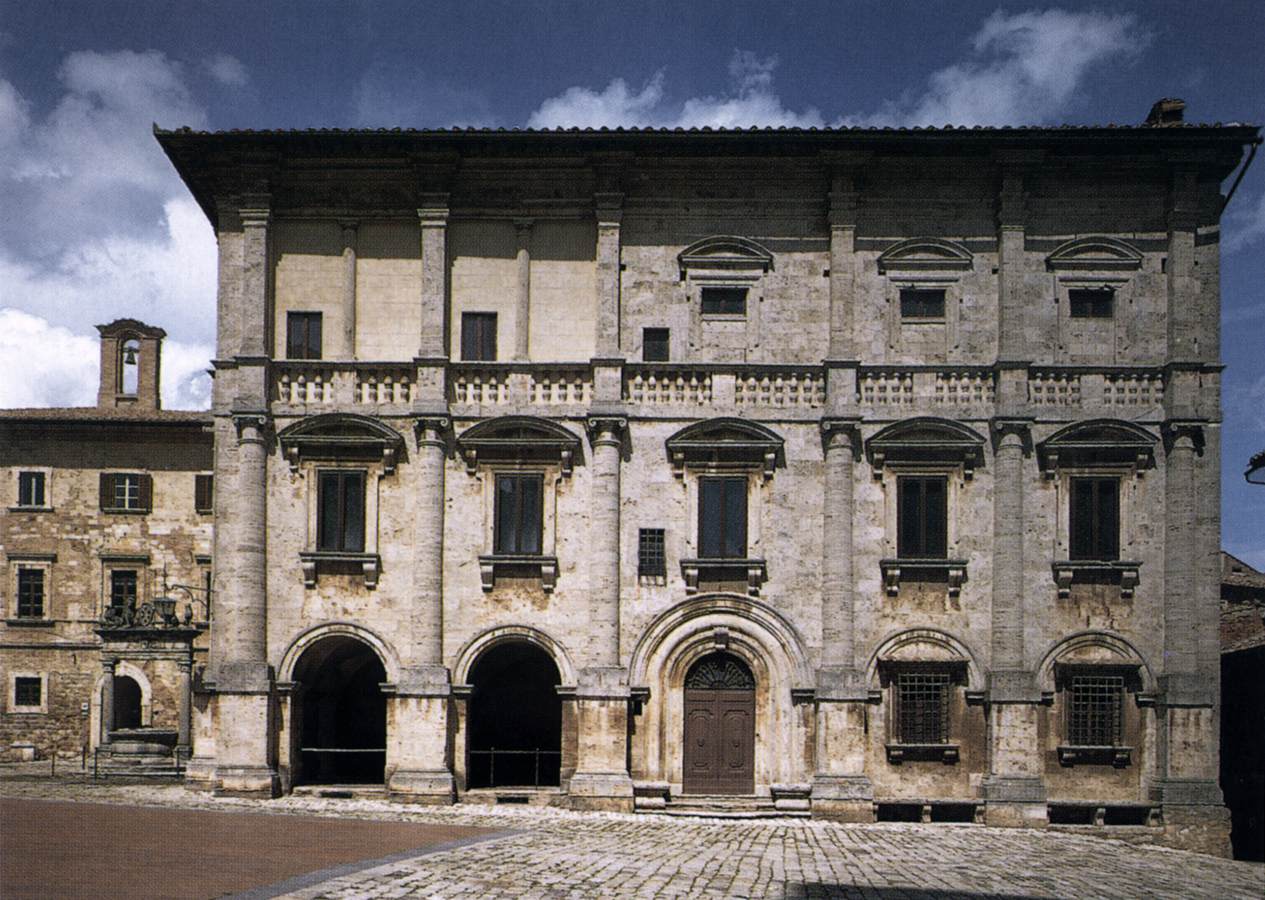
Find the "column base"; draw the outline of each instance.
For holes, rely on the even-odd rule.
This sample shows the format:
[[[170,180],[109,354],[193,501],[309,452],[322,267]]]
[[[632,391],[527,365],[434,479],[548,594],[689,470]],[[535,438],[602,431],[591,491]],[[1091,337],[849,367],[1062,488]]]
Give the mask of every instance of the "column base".
[[[449,771],[396,770],[389,778],[386,785],[389,799],[401,802],[415,803],[425,805],[451,805],[455,800],[455,780]]]
[[[818,774],[813,778],[811,800],[811,816],[815,818],[841,822],[862,823],[875,821],[872,781],[865,775],[840,775]]]
[[[214,790],[217,778],[217,771],[214,759],[203,757],[192,757],[185,765],[185,781],[190,788],[198,790]]]
[[[576,772],[571,778],[568,784],[568,805],[571,809],[622,812],[632,812],[634,807],[634,795],[632,778],[626,773],[584,773]]]
[[[1222,806],[1209,804],[1173,805],[1164,804],[1162,811],[1164,836],[1161,842],[1165,846],[1227,858],[1232,856],[1230,836],[1231,818],[1229,810]]]
[[[215,795],[220,796],[239,796],[271,799],[280,796],[280,780],[276,771],[268,767],[219,767],[216,772],[216,782]]]
[[[985,801],[984,820],[988,826],[1043,828],[1048,825],[1048,812],[1044,782],[1039,778],[990,776],[984,780],[983,794]]]

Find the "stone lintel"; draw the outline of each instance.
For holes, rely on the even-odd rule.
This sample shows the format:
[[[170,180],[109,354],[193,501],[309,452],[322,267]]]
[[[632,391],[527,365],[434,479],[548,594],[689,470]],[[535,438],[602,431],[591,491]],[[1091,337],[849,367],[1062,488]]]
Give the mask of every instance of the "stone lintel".
[[[574,696],[580,700],[596,700],[607,699],[627,701],[632,696],[627,681],[627,669],[619,666],[595,666],[580,669]]]
[[[1199,673],[1168,673],[1158,677],[1159,704],[1168,707],[1201,708],[1210,708],[1215,705],[1216,697],[1211,678]]]
[[[851,666],[839,665],[826,665],[818,669],[815,696],[816,702],[854,702],[865,703],[869,702],[869,692],[864,671]]]
[[[1046,788],[1041,778],[1036,777],[1025,778],[1021,777],[989,776],[984,779],[982,784],[983,798],[989,802],[1042,804],[1046,803]]]
[[[440,665],[423,665],[403,668],[394,688],[394,696],[431,697],[448,697],[453,693],[448,669]]]
[[[986,701],[991,704],[1039,704],[1043,702],[1043,696],[1036,672],[1024,670],[997,670],[989,673]]]

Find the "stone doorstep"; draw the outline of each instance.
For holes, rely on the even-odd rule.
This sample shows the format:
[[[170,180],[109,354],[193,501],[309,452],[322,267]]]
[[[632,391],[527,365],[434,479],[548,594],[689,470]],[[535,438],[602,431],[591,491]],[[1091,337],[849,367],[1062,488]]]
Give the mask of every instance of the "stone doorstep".
[[[298,797],[311,797],[337,799],[385,799],[387,795],[386,785],[374,784],[313,784],[294,786],[291,790],[292,795]]]

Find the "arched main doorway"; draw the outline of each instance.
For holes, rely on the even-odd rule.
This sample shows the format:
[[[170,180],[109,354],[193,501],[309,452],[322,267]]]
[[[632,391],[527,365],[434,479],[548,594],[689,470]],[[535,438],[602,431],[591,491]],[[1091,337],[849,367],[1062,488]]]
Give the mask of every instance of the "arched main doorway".
[[[386,699],[379,686],[387,680],[383,664],[373,649],[356,639],[340,635],[324,638],[305,650],[295,666],[294,679],[300,687],[296,726],[300,734],[298,782],[324,784],[381,783],[384,779],[386,736]]]
[[[683,792],[690,794],[752,794],[754,789],[755,681],[751,671],[743,661],[729,653],[715,652],[701,658],[690,667],[684,682],[684,743]]]
[[[142,728],[142,690],[136,680],[126,675],[116,675],[113,679],[113,727],[117,730]]]
[[[486,651],[472,667],[469,679],[473,689],[469,708],[468,767],[468,787],[473,788],[512,786],[557,786],[560,780],[561,742],[561,702],[556,689],[560,682],[558,669],[553,660],[544,650],[527,641],[512,641],[499,644]]]

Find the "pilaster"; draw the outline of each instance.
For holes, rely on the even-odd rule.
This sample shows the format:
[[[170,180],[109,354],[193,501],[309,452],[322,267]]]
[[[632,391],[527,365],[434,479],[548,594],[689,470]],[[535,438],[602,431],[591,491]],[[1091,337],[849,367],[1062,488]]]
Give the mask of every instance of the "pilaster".
[[[580,670],[575,699],[577,742],[576,767],[567,784],[568,801],[573,808],[580,809],[632,812],[633,807],[633,784],[627,768],[628,714],[630,697],[626,669],[618,666],[596,666]]]
[[[602,666],[618,666],[620,659],[620,540],[621,462],[628,422],[620,415],[589,415],[587,427],[592,447],[592,497],[590,505],[590,528],[588,533],[589,587],[593,616],[589,626],[589,644],[593,661]]]
[[[513,361],[529,361],[529,352],[531,301],[530,297],[531,279],[531,241],[533,222],[532,218],[520,218],[515,220],[516,238],[516,266],[517,270],[516,293],[515,339]]]
[[[419,219],[422,264],[421,317],[418,357],[425,359],[446,357],[444,338],[447,282],[446,230],[449,214],[448,193],[428,193],[422,195],[422,202],[417,211]]]
[[[341,287],[342,313],[341,345],[338,352],[341,359],[351,360],[356,358],[357,273],[358,233],[358,222],[354,220],[342,220],[340,224],[342,240],[343,279]]]

